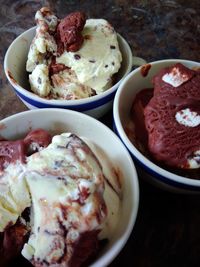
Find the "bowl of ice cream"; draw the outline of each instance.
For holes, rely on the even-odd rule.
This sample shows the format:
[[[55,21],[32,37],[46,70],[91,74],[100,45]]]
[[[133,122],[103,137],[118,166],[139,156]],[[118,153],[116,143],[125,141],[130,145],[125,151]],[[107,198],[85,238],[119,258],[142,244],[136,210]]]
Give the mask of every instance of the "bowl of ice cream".
[[[52,266],[85,266],[102,267],[106,266],[116,257],[123,247],[131,233],[136,220],[139,198],[139,190],[136,170],[128,151],[117,136],[106,126],[90,116],[75,111],[60,109],[38,109],[23,112],[4,119],[0,123],[0,213],[1,219],[0,226],[1,266],[12,266],[23,260],[23,266]]]
[[[200,131],[199,99],[200,85],[199,87],[200,75],[199,71],[200,63],[188,60],[170,59],[152,62],[136,69],[129,74],[124,80],[119,88],[114,101],[114,126],[115,130],[128,149],[136,164],[141,177],[155,185],[163,189],[175,192],[191,193],[192,192],[200,192],[200,175],[198,135]]]
[[[60,19],[47,8],[41,8],[35,15],[36,26],[26,31],[14,40],[8,49],[5,56],[4,67],[6,75],[16,93],[29,109],[44,108],[61,108],[70,109],[83,112],[95,117],[102,117],[112,106],[113,99],[120,82],[130,71],[133,65],[132,54],[129,45],[121,35],[116,32],[109,22],[103,19],[87,19],[83,13],[79,12],[72,13],[63,19]]]

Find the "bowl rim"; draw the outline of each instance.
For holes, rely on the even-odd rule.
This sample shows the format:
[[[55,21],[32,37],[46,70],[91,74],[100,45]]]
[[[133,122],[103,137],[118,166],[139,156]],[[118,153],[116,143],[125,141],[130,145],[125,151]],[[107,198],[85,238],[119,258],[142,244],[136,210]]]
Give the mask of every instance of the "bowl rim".
[[[133,56],[132,51],[129,44],[128,43],[119,33],[117,33],[117,37],[118,37],[120,43],[126,48],[128,61],[126,65],[126,71],[121,79],[110,88],[100,94],[90,97],[81,99],[73,100],[46,99],[41,97],[27,90],[20,85],[10,76],[9,72],[8,63],[8,59],[10,52],[16,44],[20,39],[25,38],[24,36],[33,32],[36,30],[36,26],[35,26],[23,32],[12,41],[7,50],[4,59],[4,71],[8,80],[13,87],[20,96],[25,96],[27,100],[30,99],[36,102],[46,105],[50,105],[67,106],[71,107],[75,106],[84,105],[97,101],[101,100],[103,98],[107,98],[110,94],[114,94],[114,93],[121,82],[131,70],[132,69],[133,61]]]
[[[23,119],[24,116],[28,116],[28,114],[39,114],[37,117],[41,114],[57,113],[61,118],[64,114],[66,118],[68,117],[74,116],[81,119],[81,120],[86,119],[95,123],[99,127],[103,128],[103,130],[115,140],[115,142],[119,144],[120,148],[126,156],[127,158],[128,164],[131,169],[133,173],[134,178],[131,179],[132,190],[133,194],[131,195],[131,199],[134,204],[134,209],[131,210],[131,214],[127,223],[124,230],[123,235],[120,234],[118,239],[114,242],[111,248],[107,252],[106,250],[104,255],[99,257],[95,262],[90,265],[92,267],[104,267],[111,263],[117,256],[123,248],[127,242],[130,236],[135,225],[138,213],[139,206],[140,192],[138,177],[134,162],[133,162],[131,157],[126,148],[121,141],[117,135],[107,126],[100,121],[86,114],[78,112],[79,111],[61,109],[57,108],[47,108],[45,109],[40,109],[28,110],[17,113],[9,116],[1,120],[0,121],[0,125],[14,120],[18,118]],[[28,124],[30,124],[30,118],[27,118]]]
[[[181,176],[166,170],[157,165],[147,158],[135,147],[127,136],[122,125],[120,117],[118,108],[120,104],[121,96],[123,89],[124,91],[128,82],[134,75],[140,71],[141,67],[138,67],[127,75],[120,85],[114,98],[113,111],[114,126],[119,136],[129,151],[140,165],[148,171],[152,173],[156,179],[161,180],[169,184],[176,186],[180,185],[180,186],[188,188],[189,187],[192,189],[196,188],[200,189],[200,180],[184,177]],[[165,59],[163,60],[158,60],[147,63],[147,64],[151,64],[151,68],[157,65],[161,65],[163,63],[175,64],[176,63],[182,63],[191,64],[196,66],[200,66],[200,62],[184,59]]]

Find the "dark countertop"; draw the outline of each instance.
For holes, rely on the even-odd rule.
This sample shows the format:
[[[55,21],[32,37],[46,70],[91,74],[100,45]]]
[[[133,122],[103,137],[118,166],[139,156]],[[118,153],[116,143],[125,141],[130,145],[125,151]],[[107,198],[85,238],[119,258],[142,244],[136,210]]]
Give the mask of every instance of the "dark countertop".
[[[144,0],[140,1],[136,0],[126,0],[88,1],[90,0],[78,1],[71,0],[65,1],[42,1],[34,0],[10,1],[0,1],[0,103],[0,119],[10,115],[27,109],[14,94],[4,74],[3,67],[4,56],[7,49],[13,39],[25,30],[34,25],[34,15],[36,10],[45,5],[49,6],[56,12],[58,16],[63,17],[71,11],[78,10],[83,10],[91,17],[108,19],[115,28],[129,43],[135,56],[138,56],[150,61],[169,58],[179,58],[200,61],[200,0],[178,0],[174,1],[160,0]],[[200,196],[196,195],[186,195],[172,194],[153,187],[140,178],[140,203],[137,221],[129,240],[120,254],[109,267],[120,266],[153,267],[187,267],[200,266]],[[110,113],[102,120],[109,125],[111,121],[112,114]]]

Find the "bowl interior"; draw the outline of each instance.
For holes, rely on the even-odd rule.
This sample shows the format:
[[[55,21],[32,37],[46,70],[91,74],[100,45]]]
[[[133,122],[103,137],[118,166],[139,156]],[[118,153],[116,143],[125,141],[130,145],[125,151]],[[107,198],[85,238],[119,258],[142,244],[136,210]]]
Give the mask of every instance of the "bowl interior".
[[[28,74],[26,71],[26,65],[27,57],[30,45],[35,35],[35,31],[36,27],[33,27],[23,33],[15,39],[8,49],[5,59],[5,71],[9,79],[16,89],[18,85],[23,88],[29,90],[30,88],[28,80]],[[122,58],[123,58],[121,67],[119,71],[116,75],[116,83],[112,88],[131,70],[132,64],[132,54],[129,46],[127,42],[123,38],[123,37],[118,34],[118,39],[120,50],[122,54]]]
[[[193,69],[200,67],[200,63],[192,61],[175,59],[168,60],[163,60],[150,63],[151,66],[149,70],[148,75],[144,77],[142,73],[143,66],[138,68],[130,73],[124,80],[121,84],[116,95],[114,102],[114,118],[117,130],[119,134],[123,141],[130,151],[140,162],[148,168],[159,174],[171,180],[187,185],[194,185],[200,186],[200,181],[198,180],[183,177],[174,173],[168,171],[155,164],[150,160],[145,157],[140,151],[131,141],[126,132],[128,124],[130,126],[131,116],[130,118],[132,104],[137,93],[141,90],[147,88],[153,88],[153,85],[151,81],[153,76],[158,73],[159,70],[165,67],[173,65],[178,62],[183,64],[187,67]]]
[[[105,266],[113,260],[122,248],[127,240],[132,230],[137,214],[139,194],[137,175],[132,161],[127,151],[116,135],[107,127],[98,121],[88,116],[75,111],[58,109],[42,109],[38,110],[35,110],[19,113],[3,120],[0,123],[0,135],[9,139],[15,139],[22,136],[32,129],[40,127],[49,131],[53,134],[56,134],[64,132],[72,132],[80,136],[85,137],[90,140],[104,151],[122,176],[122,184],[123,196],[122,200],[120,221],[115,230],[111,239],[99,255],[98,260],[91,266],[96,267]],[[79,123],[74,123],[74,121],[79,121]]]

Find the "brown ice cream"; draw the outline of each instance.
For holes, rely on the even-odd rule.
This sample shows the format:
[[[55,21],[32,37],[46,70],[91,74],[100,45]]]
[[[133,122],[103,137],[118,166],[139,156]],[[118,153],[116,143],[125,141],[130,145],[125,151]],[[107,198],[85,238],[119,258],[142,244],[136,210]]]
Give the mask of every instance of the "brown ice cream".
[[[152,80],[155,89],[145,89],[138,93],[133,104],[133,119],[135,123],[136,138],[144,145],[156,161],[171,167],[181,169],[198,169],[200,166],[200,86],[200,72],[198,71],[192,70],[179,63],[163,69],[156,75],[155,75]]]

